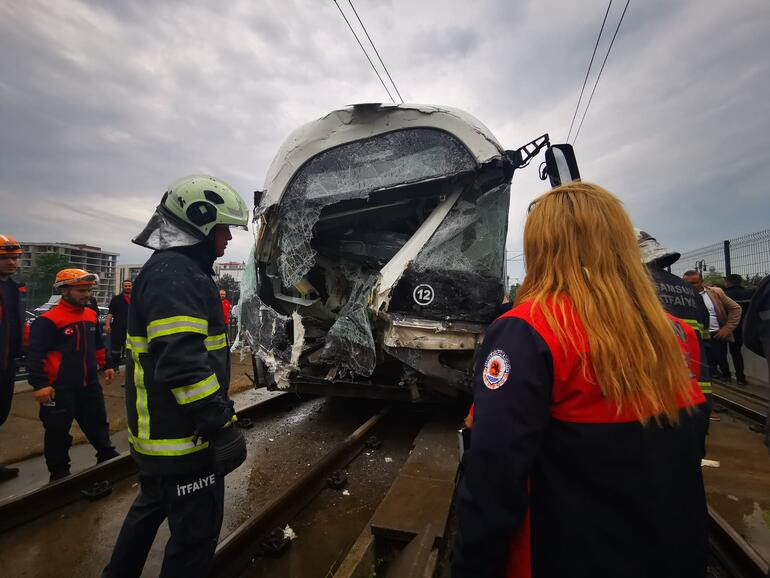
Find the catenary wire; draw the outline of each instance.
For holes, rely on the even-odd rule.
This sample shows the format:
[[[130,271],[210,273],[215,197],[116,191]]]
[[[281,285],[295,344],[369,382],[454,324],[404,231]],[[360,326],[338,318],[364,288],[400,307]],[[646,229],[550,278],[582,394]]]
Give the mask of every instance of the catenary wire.
[[[626,4],[622,13],[614,34],[596,80],[579,125],[572,143],[574,145],[578,137],[587,113],[606,62],[611,50],[627,9],[631,1],[627,0]]]
[[[353,4],[352,0],[348,0],[349,3],[358,21],[365,33],[383,68],[402,104],[404,103],[403,97],[401,95],[399,90],[382,58],[381,57],[374,43]]]
[[[364,48],[356,33],[336,0],[332,0],[337,7],[339,11],[355,38],[357,42],[367,59],[372,68],[380,81],[383,87],[386,91],[392,102],[395,103],[395,100],[392,95],[388,88],[384,82],[380,74],[377,70],[368,54]]]
[[[570,126],[566,142],[568,142],[570,137],[579,108],[589,75],[603,31],[611,5],[614,0],[610,0],[597,38],[584,80]]]

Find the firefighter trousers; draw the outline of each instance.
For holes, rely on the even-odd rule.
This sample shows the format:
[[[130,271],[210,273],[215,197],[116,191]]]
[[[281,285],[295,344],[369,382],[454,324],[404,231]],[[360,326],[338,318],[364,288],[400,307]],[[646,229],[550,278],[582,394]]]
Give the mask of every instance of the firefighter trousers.
[[[167,518],[171,535],[166,545],[160,578],[180,577],[191,578],[207,576],[217,543],[223,519],[224,495],[224,478],[210,470],[184,476],[169,477],[140,475],[141,490],[127,514],[109,563],[102,574],[102,578],[136,578],[140,576],[160,524]]]
[[[50,402],[40,406],[40,418],[44,426],[44,454],[48,469],[52,474],[68,472],[70,464],[69,450],[72,442],[70,431],[74,419],[97,452],[96,457],[98,463],[118,455],[109,437],[109,426],[101,386],[97,384],[88,386],[56,387],[54,399]]]

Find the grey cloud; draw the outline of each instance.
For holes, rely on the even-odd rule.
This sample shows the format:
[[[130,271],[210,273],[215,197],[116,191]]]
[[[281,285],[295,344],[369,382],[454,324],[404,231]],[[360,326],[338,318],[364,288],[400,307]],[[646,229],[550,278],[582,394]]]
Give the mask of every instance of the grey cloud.
[[[265,171],[282,139],[299,125],[348,103],[387,99],[333,3],[298,0],[291,2],[138,2],[62,0],[0,4],[0,76],[0,202],[15,209],[0,214],[0,230],[33,231],[36,239],[88,242],[122,252],[121,261],[143,260],[147,253],[128,242],[155,205],[167,183],[184,173],[208,171],[230,181],[250,203],[250,192],[263,186]],[[767,59],[770,9],[762,0],[748,0],[738,5],[656,1],[632,2],[576,145],[583,175],[622,197],[633,219],[670,244],[684,249],[768,226],[767,183],[770,179],[770,64]],[[406,99],[465,108],[492,129],[505,147],[514,148],[547,131],[557,141],[565,138],[606,1],[568,3],[555,1],[416,2],[355,3]],[[515,176],[508,247],[519,248],[524,208],[546,185],[537,180],[535,163]],[[623,5],[615,2],[598,55],[599,64]],[[232,257],[245,257],[249,238],[234,239]]]

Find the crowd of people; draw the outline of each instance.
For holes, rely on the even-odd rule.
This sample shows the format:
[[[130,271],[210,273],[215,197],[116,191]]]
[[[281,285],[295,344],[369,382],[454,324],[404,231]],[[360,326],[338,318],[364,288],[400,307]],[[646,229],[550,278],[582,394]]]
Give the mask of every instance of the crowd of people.
[[[530,205],[523,237],[527,274],[513,305],[488,327],[473,377],[473,405],[466,425],[472,427],[472,443],[465,455],[456,500],[458,527],[453,553],[454,577],[656,576],[681,578],[705,575],[707,548],[706,502],[701,467],[710,415],[711,374],[729,380],[728,343],[739,384],[746,384],[740,350],[742,334],[749,349],[770,358],[770,282],[766,279],[751,300],[734,275],[725,290],[705,286],[700,272],[690,270],[681,279],[666,270],[679,258],[647,233],[634,229],[619,199],[597,185],[572,181],[541,196]],[[98,371],[109,384],[126,350],[126,405],[131,452],[140,469],[140,491],[125,519],[104,577],[139,576],[160,524],[167,519],[171,530],[161,576],[206,576],[222,525],[225,476],[245,460],[246,448],[228,392],[230,365],[227,328],[230,304],[213,282],[213,261],[224,253],[233,227],[246,227],[249,211],[239,194],[221,179],[193,175],[172,183],[144,230],[132,241],[154,251],[134,282],[126,281],[111,302],[105,329],[112,345],[107,356],[90,298],[97,277],[83,270],[63,269],[54,280],[62,301],[32,324],[26,360],[45,430],[45,458],[53,481],[69,474],[70,425],[76,419],[102,462],[117,455],[110,438]],[[7,417],[13,390],[14,361],[24,345],[23,287],[12,279],[21,249],[12,237],[0,235],[0,343],[2,347],[0,423]],[[12,468],[2,468],[0,477],[17,475]]]

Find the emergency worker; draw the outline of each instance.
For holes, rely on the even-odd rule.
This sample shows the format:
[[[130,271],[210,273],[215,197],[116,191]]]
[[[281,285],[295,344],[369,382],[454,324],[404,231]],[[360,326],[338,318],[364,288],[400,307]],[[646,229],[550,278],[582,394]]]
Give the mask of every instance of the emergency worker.
[[[745,316],[743,331],[743,342],[752,352],[766,359],[768,366],[768,374],[770,378],[770,276],[766,276],[754,293]],[[765,443],[770,451],[770,407],[768,413],[765,429]]]
[[[691,285],[679,277],[665,270],[680,259],[680,253],[669,250],[647,233],[637,229],[637,237],[643,261],[646,265],[663,308],[670,314],[685,322],[693,328],[700,342],[700,387],[710,406],[712,395],[712,386],[704,341],[710,338],[708,330],[709,314],[703,300]]]
[[[454,577],[644,577],[679,578],[705,575],[707,547],[706,504],[700,463],[706,420],[703,395],[697,383],[700,364],[697,337],[691,327],[664,312],[644,268],[632,225],[619,200],[596,184],[573,182],[548,192],[532,203],[523,234],[527,274],[511,311],[494,321],[486,333],[475,372],[473,442],[465,457],[456,502],[458,529],[453,555]]]
[[[4,423],[9,415],[13,398],[16,368],[16,359],[22,350],[26,325],[25,320],[25,305],[24,300],[25,286],[16,282],[12,277],[18,269],[18,260],[22,252],[19,244],[13,237],[0,234],[0,426]],[[0,467],[0,482],[18,476],[18,468]]]
[[[223,255],[233,227],[247,228],[248,210],[243,200],[227,183],[213,177],[196,175],[178,179],[168,189],[148,224],[132,242],[155,250],[134,281],[128,319],[127,347],[130,352],[126,370],[126,396],[130,450],[140,469],[140,493],[128,512],[104,576],[139,577],[160,523],[167,517],[171,534],[166,549],[160,576],[207,576],[223,520],[224,476],[244,462],[247,449],[227,393],[230,374],[230,358],[222,306],[211,268],[216,258]]]
[[[107,366],[106,354],[98,324],[97,314],[89,307],[92,289],[98,282],[98,276],[81,269],[63,269],[57,273],[53,287],[63,295],[59,303],[32,322],[27,362],[29,373],[29,382],[35,390],[34,395],[40,406],[39,416],[44,426],[44,454],[51,481],[70,475],[69,449],[73,440],[69,433],[74,418],[96,451],[97,464],[118,455],[110,439],[104,399],[97,371],[103,369],[106,383],[110,383],[114,376],[114,370]]]

